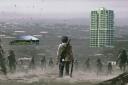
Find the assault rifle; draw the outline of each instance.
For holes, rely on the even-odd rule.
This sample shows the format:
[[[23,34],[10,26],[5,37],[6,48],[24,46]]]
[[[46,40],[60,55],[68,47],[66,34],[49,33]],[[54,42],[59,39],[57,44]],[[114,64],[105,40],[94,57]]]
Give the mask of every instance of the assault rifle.
[[[72,77],[73,69],[73,67],[74,61],[71,61],[71,68],[70,77]]]

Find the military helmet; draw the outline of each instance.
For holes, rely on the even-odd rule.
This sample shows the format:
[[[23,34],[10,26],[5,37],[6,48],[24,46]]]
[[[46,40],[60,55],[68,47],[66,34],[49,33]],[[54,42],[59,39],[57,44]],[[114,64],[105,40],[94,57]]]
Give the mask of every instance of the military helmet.
[[[68,41],[68,36],[62,36],[61,40],[63,43],[67,43]]]

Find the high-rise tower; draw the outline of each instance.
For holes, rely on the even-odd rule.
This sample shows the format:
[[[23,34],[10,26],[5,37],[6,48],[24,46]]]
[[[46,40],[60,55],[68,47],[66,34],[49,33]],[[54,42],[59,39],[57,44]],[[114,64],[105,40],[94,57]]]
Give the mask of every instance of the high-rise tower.
[[[108,10],[104,8],[100,8],[100,9],[95,11],[91,11],[91,20],[90,35],[90,47],[113,47],[114,43],[114,12],[112,10]]]

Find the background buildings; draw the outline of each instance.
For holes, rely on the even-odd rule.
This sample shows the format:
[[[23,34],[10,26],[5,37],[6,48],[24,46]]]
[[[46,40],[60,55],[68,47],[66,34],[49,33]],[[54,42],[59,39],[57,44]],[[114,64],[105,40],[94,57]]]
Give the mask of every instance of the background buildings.
[[[100,9],[95,11],[91,11],[91,20],[90,35],[90,46],[93,47],[110,47],[114,46],[114,12],[112,10],[108,10],[104,8],[100,8]]]

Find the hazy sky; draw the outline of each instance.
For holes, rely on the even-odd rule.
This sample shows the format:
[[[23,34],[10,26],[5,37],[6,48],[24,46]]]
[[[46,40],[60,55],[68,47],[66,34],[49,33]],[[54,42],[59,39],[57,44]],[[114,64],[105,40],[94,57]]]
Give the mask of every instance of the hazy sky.
[[[7,15],[8,13],[24,15],[39,15],[45,17],[71,17],[69,18],[76,17],[89,17],[89,14],[91,10],[98,9],[100,7],[106,7],[107,9],[114,10],[116,15],[116,17],[121,18],[128,18],[128,0],[0,0],[0,12],[1,14],[5,14]]]

